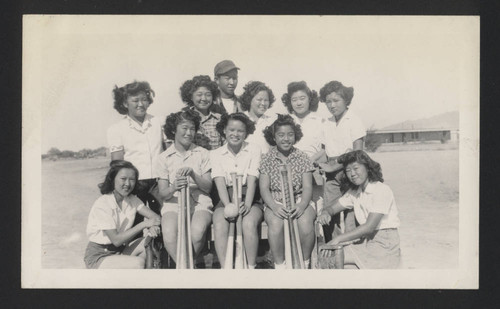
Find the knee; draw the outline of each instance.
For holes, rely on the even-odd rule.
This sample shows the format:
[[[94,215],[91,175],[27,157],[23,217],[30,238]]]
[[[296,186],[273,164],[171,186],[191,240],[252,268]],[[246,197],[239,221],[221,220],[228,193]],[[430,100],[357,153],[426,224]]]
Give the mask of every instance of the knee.
[[[197,226],[192,225],[191,228],[192,241],[195,242],[196,242],[202,239],[206,231],[206,226],[204,225],[195,225]]]
[[[139,256],[135,256],[132,258],[134,258],[131,262],[131,268],[137,269],[141,269],[145,268],[145,259]]]
[[[257,230],[258,224],[257,220],[252,219],[248,218],[244,218],[242,222],[242,228],[244,232],[253,232]]]
[[[278,218],[276,219],[265,220],[268,226],[268,232],[271,234],[278,234],[282,232],[283,228],[283,220],[282,220]]]

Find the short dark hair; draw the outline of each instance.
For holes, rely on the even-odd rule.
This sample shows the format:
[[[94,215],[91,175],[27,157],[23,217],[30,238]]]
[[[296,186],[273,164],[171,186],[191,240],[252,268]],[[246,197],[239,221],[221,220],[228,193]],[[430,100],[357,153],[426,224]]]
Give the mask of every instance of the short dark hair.
[[[300,81],[298,82],[292,82],[288,84],[287,89],[287,93],[283,94],[281,99],[288,111],[291,115],[294,111],[291,102],[291,97],[295,92],[300,91],[304,91],[307,95],[309,99],[309,111],[317,111],[319,103],[318,95],[316,91],[310,89],[305,81]]]
[[[353,87],[345,87],[341,82],[337,81],[331,81],[327,83],[320,89],[320,98],[321,102],[326,102],[326,96],[330,95],[333,92],[337,93],[338,95],[342,97],[345,102],[347,106],[349,106],[352,100],[354,93],[353,94],[354,90]]]
[[[274,95],[271,89],[262,82],[258,81],[250,81],[243,87],[244,91],[242,95],[237,99],[241,104],[241,108],[245,111],[249,111],[252,99],[261,91],[267,91],[269,98],[269,108],[271,108],[273,103],[275,99]]]
[[[116,84],[113,90],[114,107],[120,114],[124,115],[128,114],[128,109],[124,106],[124,102],[125,102],[128,96],[132,96],[136,95],[141,92],[145,93],[149,101],[149,105],[153,103],[153,97],[155,94],[151,88],[148,82],[144,81],[139,82],[135,81],[122,87],[117,87]]]
[[[175,134],[177,127],[177,125],[183,121],[192,121],[195,126],[195,131],[198,131],[200,126],[201,118],[198,112],[195,111],[188,107],[184,107],[180,112],[172,113],[166,117],[165,125],[163,127],[164,132],[167,138],[171,140],[175,140]]]
[[[344,154],[338,157],[337,161],[344,166],[344,171],[349,164],[357,162],[357,163],[362,164],[366,167],[368,173],[368,177],[369,181],[373,182],[377,181],[384,182],[382,171],[381,167],[379,163],[371,159],[365,151],[361,150],[356,150]],[[350,183],[350,188],[357,188],[352,183]]]
[[[138,183],[139,173],[137,169],[131,162],[123,160],[114,160],[110,162],[110,168],[107,173],[103,182],[98,185],[100,190],[101,194],[107,194],[113,192],[114,188],[114,181],[116,176],[120,170],[126,168],[134,170],[136,177],[136,183],[131,193],[132,194],[136,194],[138,190]]]
[[[284,126],[290,126],[293,128],[295,136],[295,144],[302,138],[303,134],[300,125],[295,123],[295,122],[291,116],[287,114],[278,114],[276,120],[269,126],[268,126],[263,130],[264,136],[268,144],[275,147],[276,143],[274,137],[275,133],[279,127]]]
[[[208,75],[198,75],[189,80],[185,81],[180,88],[180,93],[182,101],[188,106],[190,107],[194,105],[192,98],[193,94],[198,88],[202,87],[206,87],[212,94],[213,100],[217,97],[219,93],[218,86],[216,82],[212,81]]]
[[[231,119],[232,120],[236,120],[241,122],[245,125],[246,131],[246,135],[245,139],[249,135],[254,133],[255,129],[255,125],[253,121],[246,115],[243,113],[238,112],[238,113],[227,114],[223,114],[220,121],[216,124],[216,128],[220,135],[225,138],[224,130]]]

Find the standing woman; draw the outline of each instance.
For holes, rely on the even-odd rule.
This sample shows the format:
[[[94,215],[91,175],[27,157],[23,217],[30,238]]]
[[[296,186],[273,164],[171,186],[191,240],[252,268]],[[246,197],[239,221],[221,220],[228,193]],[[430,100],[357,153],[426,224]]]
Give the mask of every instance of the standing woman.
[[[300,125],[303,135],[302,139],[294,146],[305,153],[313,163],[318,163],[325,160],[324,151],[322,147],[323,140],[321,130],[325,121],[317,112],[319,101],[318,95],[316,91],[310,89],[305,81],[290,82],[287,87],[287,93],[283,94],[282,101],[295,122]],[[316,205],[316,209],[322,209],[323,180],[318,171],[313,172],[313,201]]]
[[[145,268],[145,252],[143,238],[133,239],[147,227],[153,237],[159,236],[160,217],[150,209],[144,206],[143,202],[135,196],[138,177],[138,171],[130,162],[121,160],[111,161],[110,168],[103,183],[99,185],[101,196],[95,202],[91,209],[88,219],[88,223],[86,231],[89,238],[89,242],[85,252],[84,260],[87,268]],[[137,212],[148,219],[132,227]]]
[[[259,184],[260,192],[266,206],[264,216],[269,229],[268,234],[269,242],[274,259],[275,269],[281,269],[285,267],[284,241],[284,220],[289,217],[297,218],[299,232],[303,255],[306,267],[309,268],[311,255],[314,245],[314,221],[316,217],[316,212],[311,204],[312,190],[312,173],[314,169],[313,164],[305,153],[294,146],[302,138],[302,131],[290,115],[279,115],[274,123],[265,129],[265,137],[268,143],[272,146],[267,154],[263,155],[261,162]],[[291,168],[293,189],[293,196],[296,208],[289,212],[283,205],[281,188],[280,169],[280,164],[286,164]]]
[[[170,114],[166,119],[164,128],[166,136],[175,142],[169,148],[158,156],[156,169],[159,175],[158,185],[161,198],[164,202],[161,210],[162,218],[162,229],[164,244],[171,257],[175,260],[177,252],[177,231],[178,201],[180,190],[190,183],[191,229],[192,242],[195,257],[199,254],[205,243],[206,232],[211,223],[213,206],[209,194],[212,187],[211,172],[209,157],[209,152],[205,149],[194,144],[195,134],[199,129],[200,117],[198,113],[189,109],[184,109],[179,112]]]
[[[217,123],[220,122],[221,114],[210,111],[214,99],[219,93],[217,83],[211,81],[210,77],[205,75],[200,75],[184,82],[180,89],[181,97],[184,103],[191,109],[197,112],[201,118],[199,129],[196,133],[194,143],[208,150],[216,149],[223,145],[223,140],[216,128]]]
[[[122,115],[124,115],[123,119],[109,128],[107,132],[107,139],[111,156],[111,160],[125,160],[130,162],[136,166],[139,172],[140,177],[137,185],[137,196],[144,204],[148,203],[150,208],[159,213],[161,205],[153,195],[157,195],[156,180],[157,176],[153,167],[153,159],[164,150],[163,143],[164,140],[160,121],[155,117],[147,113],[147,109],[153,102],[154,92],[147,81],[139,82],[135,81],[122,87],[115,86],[113,90],[114,100],[114,108]]]
[[[227,140],[226,144],[210,153],[210,159],[212,167],[212,175],[221,200],[215,208],[213,219],[215,238],[215,246],[221,266],[225,265],[226,250],[229,228],[229,223],[224,214],[224,209],[231,201],[234,188],[231,177],[232,171],[242,176],[242,203],[239,207],[239,214],[242,218],[242,232],[249,269],[255,268],[259,242],[258,227],[263,217],[263,208],[258,188],[259,169],[261,158],[260,147],[246,142],[247,135],[253,133],[255,127],[252,121],[243,113],[234,113],[229,115],[223,115],[217,127],[219,131]]]
[[[250,133],[246,140],[248,143],[257,145],[260,147],[263,154],[269,152],[269,145],[265,139],[263,132],[265,128],[273,123],[276,118],[276,114],[270,115],[266,113],[272,106],[275,100],[272,90],[263,83],[259,81],[250,81],[244,87],[244,92],[239,98],[240,105],[245,114],[255,123],[255,132],[252,134]]]
[[[318,164],[326,173],[325,195],[324,200],[325,206],[331,206],[346,190],[341,187],[342,179],[345,177],[343,165],[337,162],[337,158],[344,153],[356,150],[363,150],[364,137],[367,132],[360,119],[353,113],[349,109],[353,96],[353,87],[345,87],[341,82],[335,81],[330,81],[323,86],[320,90],[320,100],[325,103],[332,116],[325,123],[323,137],[328,162]],[[346,214],[346,229],[350,229],[354,228],[354,216],[349,209]],[[337,216],[335,221],[339,221]]]

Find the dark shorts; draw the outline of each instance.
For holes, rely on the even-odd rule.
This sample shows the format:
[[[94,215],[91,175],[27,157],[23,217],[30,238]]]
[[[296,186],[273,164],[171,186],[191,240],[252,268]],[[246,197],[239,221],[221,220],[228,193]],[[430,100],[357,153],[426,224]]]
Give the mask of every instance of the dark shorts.
[[[252,203],[252,205],[256,205],[254,204],[260,205],[260,208],[263,209],[263,202],[260,195],[260,191],[258,186],[257,185]],[[246,193],[247,187],[245,186],[243,186],[242,191],[242,200],[244,201]],[[228,192],[230,199],[231,200],[232,200],[233,188],[231,187],[227,187]],[[223,202],[219,200],[214,209],[221,208],[219,207],[224,207]]]
[[[88,269],[97,269],[105,257],[117,254],[121,254],[125,246],[117,247],[111,244],[107,245],[98,244],[93,242],[89,242],[85,252],[84,260],[85,264]]]

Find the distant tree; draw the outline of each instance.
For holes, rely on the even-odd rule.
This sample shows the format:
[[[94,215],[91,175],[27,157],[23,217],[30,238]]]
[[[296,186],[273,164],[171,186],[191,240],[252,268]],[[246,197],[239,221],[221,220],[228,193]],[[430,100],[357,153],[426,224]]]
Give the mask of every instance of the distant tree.
[[[364,144],[365,149],[370,152],[374,152],[382,145],[383,141],[374,134],[372,133],[376,130],[375,129],[373,125],[367,130],[366,134]]]
[[[71,158],[75,157],[75,152],[69,150],[66,150],[62,151],[59,157],[64,158]]]
[[[50,156],[57,156],[61,155],[61,151],[57,148],[53,147],[49,149],[47,153]]]
[[[104,156],[104,158],[107,154],[107,148],[105,147],[100,147],[98,148],[93,150],[92,152],[93,156]]]

